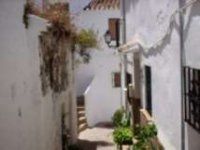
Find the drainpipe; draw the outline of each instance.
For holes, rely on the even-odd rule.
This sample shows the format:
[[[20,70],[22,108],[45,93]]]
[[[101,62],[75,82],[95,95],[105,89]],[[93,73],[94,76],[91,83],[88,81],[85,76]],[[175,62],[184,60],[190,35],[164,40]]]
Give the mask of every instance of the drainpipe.
[[[125,0],[121,0],[121,3],[122,7],[121,5],[122,10],[122,14],[123,28],[123,38],[122,41],[123,39],[123,44],[127,43],[126,42],[126,5]]]
[[[125,106],[125,109],[128,110],[127,98],[126,97],[127,89],[126,80],[127,64],[126,65],[127,59],[126,54],[121,53],[120,55],[121,59],[121,102],[122,106]],[[125,44],[126,42],[126,16],[125,12],[126,14],[125,4],[125,0],[121,0],[121,4],[120,2],[121,7],[122,21],[122,37],[121,41],[122,39],[122,44]]]
[[[184,18],[182,13],[179,13],[179,18],[180,28],[179,32],[180,40],[180,65],[181,81],[180,85],[181,87],[181,150],[185,150],[185,130],[184,113],[184,87],[183,89],[184,85],[182,84],[184,84],[183,67],[184,67],[186,62],[184,61],[186,60],[184,44]],[[180,8],[184,6],[185,0],[179,0],[179,6]]]

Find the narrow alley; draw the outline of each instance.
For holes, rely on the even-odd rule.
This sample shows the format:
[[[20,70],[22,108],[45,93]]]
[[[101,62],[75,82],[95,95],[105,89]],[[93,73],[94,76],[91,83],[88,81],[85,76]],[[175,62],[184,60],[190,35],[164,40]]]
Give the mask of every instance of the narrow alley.
[[[0,137],[0,150],[200,150],[200,13],[200,0],[0,0]]]

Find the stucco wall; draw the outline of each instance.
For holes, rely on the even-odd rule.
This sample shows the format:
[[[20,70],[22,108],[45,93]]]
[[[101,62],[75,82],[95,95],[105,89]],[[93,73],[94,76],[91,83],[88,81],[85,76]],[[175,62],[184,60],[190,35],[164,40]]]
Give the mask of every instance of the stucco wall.
[[[112,72],[116,71],[120,71],[117,65],[118,64],[118,60],[115,56],[105,55],[101,56],[103,57],[93,57],[95,62],[93,62],[95,65],[96,69],[94,78],[89,86],[90,86],[89,92],[88,92],[85,100],[86,104],[86,110],[88,123],[91,127],[92,126],[99,122],[107,121],[111,121],[111,118],[116,109],[120,108],[120,88],[114,88],[112,85]],[[110,61],[107,60],[110,59]]]
[[[74,98],[73,87],[72,72],[70,79],[70,88],[65,92],[58,95],[51,92],[51,91],[44,97],[41,92],[40,71],[38,36],[40,32],[46,29],[46,21],[37,17],[31,16],[29,20],[30,24],[29,29],[26,30],[22,22],[23,8],[24,0],[0,0],[0,32],[1,30],[0,39],[0,67],[1,71],[0,80],[0,147],[1,150],[46,150],[44,149],[54,150],[61,149],[61,104],[65,102],[67,116],[66,121],[69,128],[76,129],[76,122],[70,116],[76,119],[73,109],[76,109]],[[70,92],[72,95],[71,101],[69,99]],[[76,136],[72,134],[74,138]]]
[[[142,99],[143,107],[145,107],[145,81],[144,66],[147,65],[151,66],[152,74],[152,105],[153,117],[159,130],[159,137],[164,146],[168,150],[181,150],[181,105],[180,72],[180,48],[178,26],[179,22],[177,16],[176,21],[175,28],[173,28],[172,33],[163,41],[161,45],[153,49],[147,54],[142,56],[141,72],[142,84]],[[166,0],[156,1],[158,0],[152,0],[148,1],[144,0],[126,0],[126,13],[127,40],[131,40],[132,37],[136,34],[142,37],[143,43],[148,46],[157,41],[161,37],[166,33],[167,27],[169,23],[169,19],[175,9],[179,8],[178,1]]]
[[[109,47],[105,44],[103,36],[108,29],[108,18],[120,18],[120,11],[114,10],[92,11],[88,10],[82,12],[76,17],[74,21],[78,28],[79,29],[84,28],[88,29],[92,29],[98,33],[99,46],[100,48],[96,50],[91,50],[91,61],[87,64],[81,64],[77,67],[76,74],[76,84],[78,96],[79,95],[83,94],[88,86],[92,83],[91,87],[89,92],[90,98],[89,102],[86,102],[87,116],[88,121],[89,125],[93,125],[99,122],[104,121],[111,121],[112,114],[116,109],[120,107],[120,88],[114,88],[112,85],[112,72],[120,72],[120,58],[118,54],[116,49],[108,48]]]
[[[200,35],[199,31],[200,29],[200,4],[198,3],[187,9],[186,13],[184,15],[184,41],[185,59],[185,65],[188,66],[195,68],[200,69],[200,53],[199,49],[200,47],[200,43],[199,39]],[[198,133],[192,128],[187,124],[185,124],[186,136],[186,142],[187,144],[186,149],[191,150],[199,150],[200,148],[200,134]]]

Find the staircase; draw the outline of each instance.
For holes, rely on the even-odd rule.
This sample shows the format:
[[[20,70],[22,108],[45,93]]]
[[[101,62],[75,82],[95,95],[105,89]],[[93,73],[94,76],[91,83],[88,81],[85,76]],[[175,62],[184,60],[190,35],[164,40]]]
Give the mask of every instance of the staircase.
[[[87,128],[87,121],[85,111],[84,96],[81,96],[77,98],[77,114],[78,120],[77,118],[78,128],[78,133],[79,133],[83,131]]]

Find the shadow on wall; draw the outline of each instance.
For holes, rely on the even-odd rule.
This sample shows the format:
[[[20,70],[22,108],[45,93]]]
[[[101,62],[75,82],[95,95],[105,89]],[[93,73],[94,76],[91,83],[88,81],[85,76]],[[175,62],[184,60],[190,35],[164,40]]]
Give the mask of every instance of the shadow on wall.
[[[184,30],[184,43],[186,41],[189,33],[189,31],[192,21],[193,18],[198,16],[200,19],[200,10],[199,12],[200,8],[200,3],[198,3],[193,5],[192,6],[190,12],[190,14],[188,16],[188,21],[186,18],[185,21],[184,19],[185,23],[184,27],[185,25]],[[187,20],[187,23],[186,21]]]
[[[173,31],[177,31],[176,32],[178,35],[180,30],[179,20],[178,22],[175,18],[173,21],[173,22],[170,23],[169,28],[169,33],[165,35],[165,33],[163,33],[164,38],[163,39],[163,40],[159,42],[156,46],[148,48],[151,45],[147,45],[147,48],[149,49],[143,49],[146,47],[141,47],[142,53],[144,56],[148,58],[150,56],[155,56],[162,53],[166,46],[170,44],[171,42],[172,35]],[[138,4],[139,0],[127,0],[125,6],[126,4],[126,10],[127,12],[131,10],[129,9],[134,9]],[[171,13],[173,13],[172,11]],[[157,42],[156,40],[155,42]]]
[[[162,40],[161,42],[160,40],[160,44],[153,46],[155,47],[150,47],[150,48],[146,50],[142,48],[140,49],[142,49],[142,53],[147,59],[150,56],[155,56],[162,53],[166,46],[170,44],[171,43],[172,33],[174,30],[175,28],[176,33],[179,34],[180,26],[178,22],[174,21],[174,22],[170,24],[170,32],[167,34],[165,36]]]
[[[170,29],[171,27],[170,33],[166,35],[161,44],[148,50],[147,54],[143,49],[143,53],[145,57],[154,56],[158,54],[161,54],[165,47],[169,44],[170,44],[173,30],[174,29],[176,30],[177,34],[179,34],[180,28],[180,23],[175,20],[171,25],[170,23]],[[186,20],[187,20],[187,21],[184,26],[184,32],[183,30],[184,34],[183,32],[184,38],[183,36],[184,40],[184,44],[185,43],[188,37],[189,31],[191,27],[192,19],[195,17],[200,17],[200,3],[195,4],[197,5],[192,5],[188,19],[184,19]]]
[[[142,50],[143,55],[148,58],[150,56],[155,56],[162,53],[166,46],[170,44],[171,43],[172,33],[174,30],[172,29],[176,29],[175,30],[178,35],[179,33],[180,28],[179,23],[175,22],[173,22],[170,26],[171,29],[169,34],[166,35],[163,39],[160,44],[155,46],[156,47],[152,47],[147,50]]]
[[[91,84],[94,78],[94,75],[87,75],[87,77],[83,76],[82,74],[82,76],[78,76],[76,79],[76,84],[77,92],[77,96],[82,96],[86,91]],[[81,77],[85,77],[84,79]]]
[[[197,45],[195,44],[199,41],[195,39],[193,40],[192,38],[192,42],[187,38],[191,38],[190,36],[195,34],[195,37],[199,39],[198,35],[197,37],[198,34],[194,33],[195,31],[194,29],[196,28],[197,31],[196,32],[198,33],[200,29],[199,23],[200,21],[200,3],[196,2],[190,9],[188,9],[189,14],[184,16],[185,21],[184,30],[184,41],[185,45],[187,42],[189,46],[185,47],[186,54],[193,52],[193,49],[190,49],[195,47],[196,49],[199,49],[200,48],[195,46]],[[188,140],[188,149],[195,150],[199,150],[200,144],[200,133],[191,127],[191,126],[187,124],[185,125],[186,129],[186,132]],[[194,56],[198,54],[199,53],[194,53],[192,57],[190,58],[194,59]],[[188,61],[186,58],[186,62]],[[192,32],[191,30],[192,28]],[[197,51],[199,50],[195,50]]]

